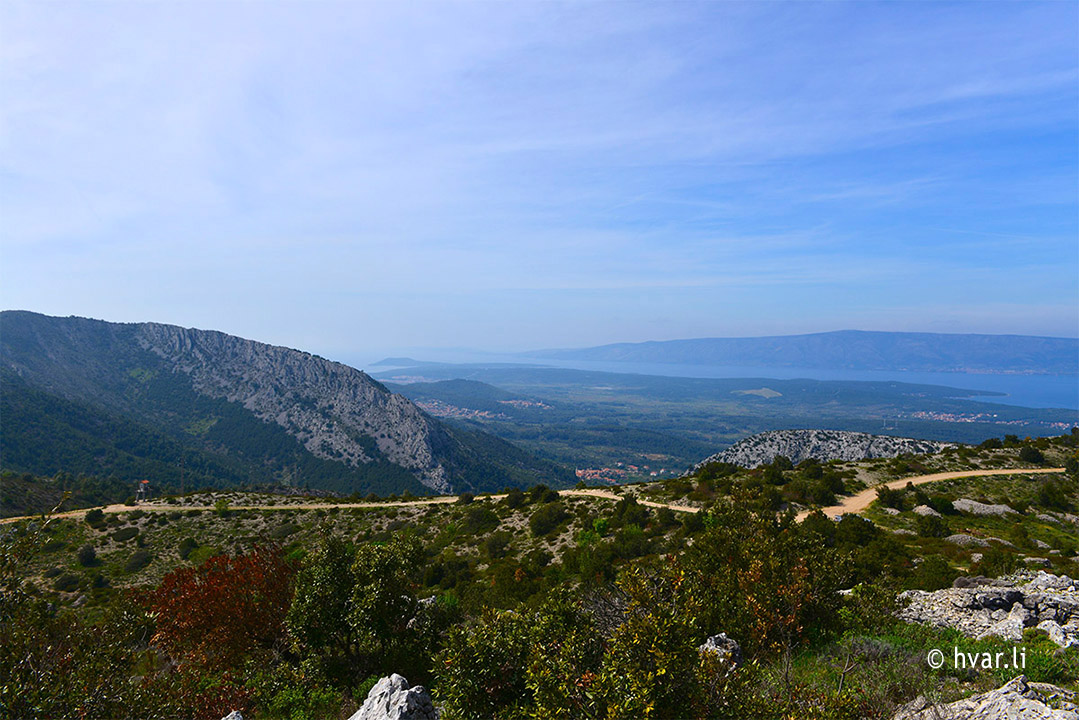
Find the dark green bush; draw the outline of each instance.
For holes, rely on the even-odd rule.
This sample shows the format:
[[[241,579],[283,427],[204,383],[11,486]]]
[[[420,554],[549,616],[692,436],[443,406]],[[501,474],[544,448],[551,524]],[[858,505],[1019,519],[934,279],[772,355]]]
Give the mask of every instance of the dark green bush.
[[[71,573],[62,573],[53,583],[53,588],[58,591],[63,592],[70,592],[76,590],[79,584],[79,577]]]
[[[87,544],[80,548],[77,553],[77,558],[80,564],[84,566],[90,566],[96,563],[97,559],[96,552],[92,545]]]
[[[295,523],[285,523],[275,528],[270,532],[270,536],[275,539],[283,539],[288,537],[300,530],[300,526]]]
[[[111,536],[114,541],[123,542],[131,539],[137,536],[139,533],[138,529],[134,527],[124,527],[114,532]]]
[[[529,520],[529,525],[533,536],[538,537],[547,535],[557,528],[569,516],[561,502],[556,501],[541,505],[532,515]]]
[[[939,538],[946,537],[952,533],[945,521],[940,517],[933,515],[918,515],[915,521],[916,529],[919,536],[930,538]]]
[[[190,554],[199,546],[197,541],[189,537],[183,539],[178,546],[178,551],[181,559],[187,560]]]
[[[1044,456],[1042,452],[1035,447],[1031,446],[1025,446],[1020,449],[1019,458],[1025,462],[1036,464],[1040,464],[1044,462]]]
[[[95,508],[90,510],[86,513],[85,520],[89,525],[96,528],[100,526],[104,523],[104,512],[99,508]]]
[[[124,568],[125,572],[131,573],[139,571],[148,565],[153,559],[151,554],[145,550],[136,550],[125,564]]]

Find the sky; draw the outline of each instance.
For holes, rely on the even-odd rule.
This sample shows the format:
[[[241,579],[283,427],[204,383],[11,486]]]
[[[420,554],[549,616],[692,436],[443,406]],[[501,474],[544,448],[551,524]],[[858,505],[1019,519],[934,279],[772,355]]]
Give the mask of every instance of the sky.
[[[1079,335],[1079,3],[797,2],[231,2],[7,2],[0,4],[0,307],[119,321],[155,321],[218,330],[340,359],[450,346],[505,351],[677,338],[787,334],[845,329]]]

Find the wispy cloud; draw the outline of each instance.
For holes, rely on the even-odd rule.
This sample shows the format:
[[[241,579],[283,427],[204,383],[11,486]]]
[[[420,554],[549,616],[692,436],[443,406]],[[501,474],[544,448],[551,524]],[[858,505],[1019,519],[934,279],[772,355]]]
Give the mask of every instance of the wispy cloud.
[[[1022,307],[1060,335],[1074,333],[1079,316],[1079,278],[1076,219],[1079,76],[1074,4],[546,3],[170,3],[97,5],[13,2],[0,6],[0,296],[5,307],[211,325],[280,341],[290,333],[334,347],[359,315],[382,344],[565,345],[577,339],[634,340],[674,328],[692,335],[729,335],[750,321],[773,328],[843,326],[850,301],[879,309],[881,329],[917,322],[923,311],[896,319],[909,294],[958,317],[977,317],[988,284],[1001,303]],[[1017,268],[1036,268],[1044,275],[1040,283],[1009,283]],[[736,301],[749,321],[714,311]]]

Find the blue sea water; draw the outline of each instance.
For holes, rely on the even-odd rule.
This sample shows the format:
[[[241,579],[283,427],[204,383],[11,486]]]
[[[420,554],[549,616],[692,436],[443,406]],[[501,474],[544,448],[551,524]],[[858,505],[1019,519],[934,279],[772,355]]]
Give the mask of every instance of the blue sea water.
[[[452,363],[516,363],[615,373],[627,373],[673,377],[805,379],[847,381],[886,381],[943,386],[985,392],[970,399],[1033,408],[1055,408],[1079,410],[1079,375],[980,374],[951,372],[871,371],[833,369],[780,367],[723,366],[689,364],[562,360],[455,350],[451,351],[429,351],[420,356],[425,361]]]
[[[844,381],[891,381],[915,384],[935,385],[1000,394],[978,395],[970,399],[1025,407],[1079,409],[1079,375],[1036,375],[890,371],[864,371],[803,368],[751,367],[618,362],[544,360],[532,362],[566,368],[621,373],[704,378],[730,378],[751,377],[758,378],[831,380]]]

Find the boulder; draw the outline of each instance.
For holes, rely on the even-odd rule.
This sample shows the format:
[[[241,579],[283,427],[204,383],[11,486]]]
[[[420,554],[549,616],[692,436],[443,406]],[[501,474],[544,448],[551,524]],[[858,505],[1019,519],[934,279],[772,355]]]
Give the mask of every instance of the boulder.
[[[728,637],[725,633],[721,633],[710,637],[697,649],[701,653],[712,653],[718,656],[731,666],[732,669],[742,664],[743,660],[742,652],[739,643],[735,640]]]
[[[1019,602],[1015,602],[1008,614],[985,631],[978,635],[978,639],[993,636],[999,637],[1014,642],[1022,641],[1024,628],[1030,623],[1031,617],[1030,612]]]
[[[1054,686],[1038,683],[1028,683],[1025,676],[1020,675],[997,689],[948,704],[932,704],[920,696],[897,711],[893,720],[1005,720],[1010,719],[1035,720],[1079,720],[1079,713],[1073,703],[1074,693]]]
[[[989,542],[983,539],[967,534],[960,533],[954,534],[943,539],[947,542],[964,547],[989,547]]]
[[[976,515],[999,516],[1017,513],[1014,509],[1006,505],[1000,504],[987,504],[965,498],[954,501],[953,506],[956,510]]]
[[[1037,628],[1045,631],[1048,635],[1051,641],[1063,648],[1079,647],[1079,636],[1073,634],[1069,635],[1064,627],[1052,620],[1045,620],[1037,624]]]
[[[239,711],[234,710],[227,715],[221,720],[243,720],[242,715]]]
[[[928,505],[920,505],[913,508],[914,513],[921,516],[926,516],[941,517],[940,513]]]
[[[363,705],[349,720],[438,720],[439,712],[435,707],[427,690],[421,686],[410,687],[406,679],[396,673],[379,680],[369,693]]]

